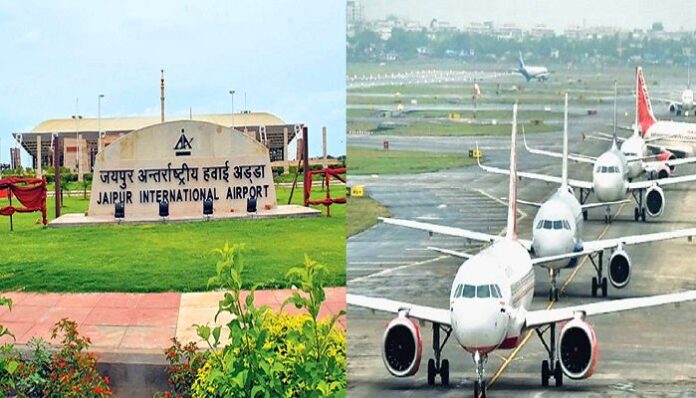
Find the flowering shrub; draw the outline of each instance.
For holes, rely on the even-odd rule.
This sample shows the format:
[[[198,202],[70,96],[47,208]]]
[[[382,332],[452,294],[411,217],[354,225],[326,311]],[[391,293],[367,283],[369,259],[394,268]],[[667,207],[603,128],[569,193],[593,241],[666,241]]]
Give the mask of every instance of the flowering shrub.
[[[103,398],[113,396],[109,383],[108,377],[101,377],[96,368],[96,359],[93,354],[85,352],[91,344],[89,338],[78,335],[76,322],[63,319],[57,323],[52,330],[52,339],[61,339],[61,348],[53,354],[48,351],[46,343],[38,339],[32,340],[29,345],[33,347],[33,354],[30,360],[14,352],[9,357],[18,364],[12,375],[12,382],[4,384],[2,393],[12,396],[27,398],[41,397],[52,398]]]
[[[343,311],[326,321],[318,321],[319,310],[325,298],[323,285],[327,268],[305,257],[304,267],[291,269],[287,277],[300,284],[300,292],[296,292],[285,302],[306,311],[306,315],[294,316],[286,314],[276,315],[265,306],[255,307],[253,290],[242,301],[241,292],[244,263],[242,255],[243,245],[227,245],[216,251],[220,257],[216,267],[217,275],[210,280],[209,284],[219,286],[226,290],[215,319],[223,312],[231,315],[232,320],[225,325],[228,341],[226,345],[221,344],[222,326],[197,325],[197,334],[209,345],[209,355],[193,385],[192,397],[198,398],[231,397],[306,397],[345,396],[345,330],[333,327]]]
[[[155,394],[155,398],[191,398],[191,387],[197,376],[199,370],[205,362],[206,355],[198,350],[196,343],[192,342],[183,347],[176,337],[172,339],[173,345],[164,352],[169,363],[167,370],[169,374],[168,382],[172,390]]]

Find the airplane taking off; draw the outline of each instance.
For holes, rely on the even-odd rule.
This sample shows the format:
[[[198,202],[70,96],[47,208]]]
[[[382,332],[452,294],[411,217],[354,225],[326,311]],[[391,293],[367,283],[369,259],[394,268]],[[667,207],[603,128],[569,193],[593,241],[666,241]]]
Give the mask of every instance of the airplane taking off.
[[[612,223],[610,204],[625,200],[630,193],[637,205],[634,209],[634,220],[646,222],[646,214],[652,217],[657,217],[662,214],[665,206],[665,198],[662,186],[696,181],[696,175],[688,175],[676,177],[668,177],[661,179],[649,181],[629,181],[629,160],[619,148],[616,139],[613,139],[609,150],[593,160],[593,177],[591,181],[568,179],[567,183],[570,187],[579,189],[579,199],[581,204],[585,204],[589,194],[593,192],[598,202],[604,202],[606,209],[604,219],[605,223]],[[564,183],[561,177],[528,172],[518,172],[519,178],[526,178],[560,184]],[[479,161],[479,166],[486,171],[501,174],[509,174],[509,170],[483,165]],[[531,152],[554,157],[563,157],[555,152],[528,148]],[[580,160],[582,155],[568,155],[569,159]],[[586,208],[583,212],[583,217],[587,220],[587,211]],[[641,161],[637,157],[634,161]]]
[[[475,255],[467,255],[468,259],[460,266],[453,281],[449,301],[449,308],[438,308],[361,295],[347,294],[347,304],[398,315],[388,324],[383,337],[382,357],[387,370],[396,377],[413,376],[420,368],[422,344],[418,321],[432,323],[434,359],[429,359],[427,369],[427,384],[434,385],[438,373],[443,385],[449,385],[449,360],[441,358],[443,348],[452,334],[462,348],[472,355],[476,372],[474,395],[486,397],[485,366],[489,354],[498,349],[511,349],[520,345],[527,331],[536,330],[548,354],[548,360],[542,361],[542,386],[548,386],[550,378],[554,378],[556,386],[562,386],[564,375],[572,379],[586,379],[594,373],[598,358],[597,340],[594,330],[586,319],[590,316],[694,300],[696,291],[600,302],[548,310],[529,310],[534,295],[534,278],[533,265],[540,262],[555,261],[559,258],[532,258],[524,244],[517,237],[516,104],[513,111],[507,226],[505,236],[496,236],[442,226],[431,226],[430,231],[439,232],[445,230],[465,232],[466,237],[478,236],[489,240],[492,244]],[[556,337],[556,325],[560,323],[560,332]],[[441,331],[445,334],[444,341],[440,340]]]
[[[528,82],[533,79],[540,81],[546,81],[550,77],[550,73],[546,67],[542,66],[526,66],[523,59],[521,51],[519,53],[519,64],[518,68],[516,72],[521,74]]]
[[[669,147],[669,151],[679,156],[684,157],[696,156],[696,124],[692,123],[668,121],[661,121],[656,119],[653,113],[652,107],[647,88],[641,67],[637,67],[636,71],[638,111],[638,124],[643,137],[647,141],[651,141],[653,145],[658,145],[654,141],[664,142]]]

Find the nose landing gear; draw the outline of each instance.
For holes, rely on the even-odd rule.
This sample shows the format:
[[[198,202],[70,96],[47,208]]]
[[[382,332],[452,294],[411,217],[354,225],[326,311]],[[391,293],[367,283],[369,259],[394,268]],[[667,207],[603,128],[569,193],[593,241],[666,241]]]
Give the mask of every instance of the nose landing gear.
[[[479,351],[477,351],[473,354],[473,358],[476,368],[476,379],[474,382],[474,397],[479,397],[486,398],[486,383],[484,379],[485,365],[487,361],[487,354],[480,355]]]
[[[559,289],[557,286],[557,273],[555,269],[551,268],[549,268],[549,277],[551,282],[551,286],[549,290],[549,301],[558,301],[559,299]]]
[[[607,278],[603,276],[603,251],[599,251],[596,256],[597,261],[593,255],[588,256],[595,269],[597,276],[592,278],[592,296],[596,298],[598,290],[602,291],[602,297],[607,297],[608,282]]]

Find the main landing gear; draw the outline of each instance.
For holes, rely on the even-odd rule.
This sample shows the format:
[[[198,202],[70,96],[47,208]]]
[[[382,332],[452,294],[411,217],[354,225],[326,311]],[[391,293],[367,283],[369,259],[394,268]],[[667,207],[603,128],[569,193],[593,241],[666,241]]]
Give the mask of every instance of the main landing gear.
[[[549,268],[549,277],[551,282],[551,286],[549,290],[549,301],[558,301],[559,299],[559,289],[557,286],[557,272],[554,268]]]
[[[563,372],[559,361],[556,357],[555,328],[556,324],[552,324],[544,328],[537,328],[535,330],[548,354],[549,358],[548,360],[543,360],[541,367],[541,378],[542,386],[548,387],[550,378],[553,377],[557,387],[563,386]],[[549,343],[548,345],[543,335],[549,330]]]
[[[479,398],[479,397],[486,398],[486,383],[484,379],[485,365],[487,361],[487,354],[480,355],[479,351],[477,351],[473,354],[473,358],[476,368],[476,379],[474,382],[474,397]]]
[[[606,206],[605,211],[604,220],[605,224],[611,224],[612,222],[612,217],[611,210],[610,206]]]
[[[434,385],[435,381],[436,375],[440,375],[442,385],[446,386],[449,385],[449,361],[446,359],[441,360],[441,354],[444,347],[450,336],[452,331],[452,327],[445,327],[439,324],[433,323],[433,348],[436,359],[430,358],[428,362],[427,375],[427,381],[429,385]],[[445,332],[446,335],[444,341],[440,345],[440,334],[441,330]]]
[[[643,203],[643,190],[636,191],[632,191],[632,195],[638,206],[634,209],[634,220],[639,221],[646,222],[646,210]]]
[[[597,292],[601,289],[602,297],[607,297],[608,279],[603,276],[603,251],[599,251],[596,255],[590,255],[588,256],[596,272],[596,276],[592,278],[592,296],[595,297],[597,296]]]

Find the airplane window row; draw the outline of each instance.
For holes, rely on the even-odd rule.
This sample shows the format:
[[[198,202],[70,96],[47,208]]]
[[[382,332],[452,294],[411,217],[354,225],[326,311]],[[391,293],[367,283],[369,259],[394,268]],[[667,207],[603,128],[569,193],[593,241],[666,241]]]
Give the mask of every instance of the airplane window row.
[[[618,166],[597,166],[596,171],[598,173],[619,173],[620,171]]]
[[[552,230],[550,229],[559,230],[564,229],[569,230],[571,229],[569,224],[567,220],[540,220],[537,225],[535,229],[545,229]]]
[[[453,298],[457,298],[461,297],[466,298],[472,298],[476,297],[481,298],[502,298],[502,294],[500,289],[497,284],[485,285],[481,285],[477,286],[465,284],[460,284],[455,291]]]

